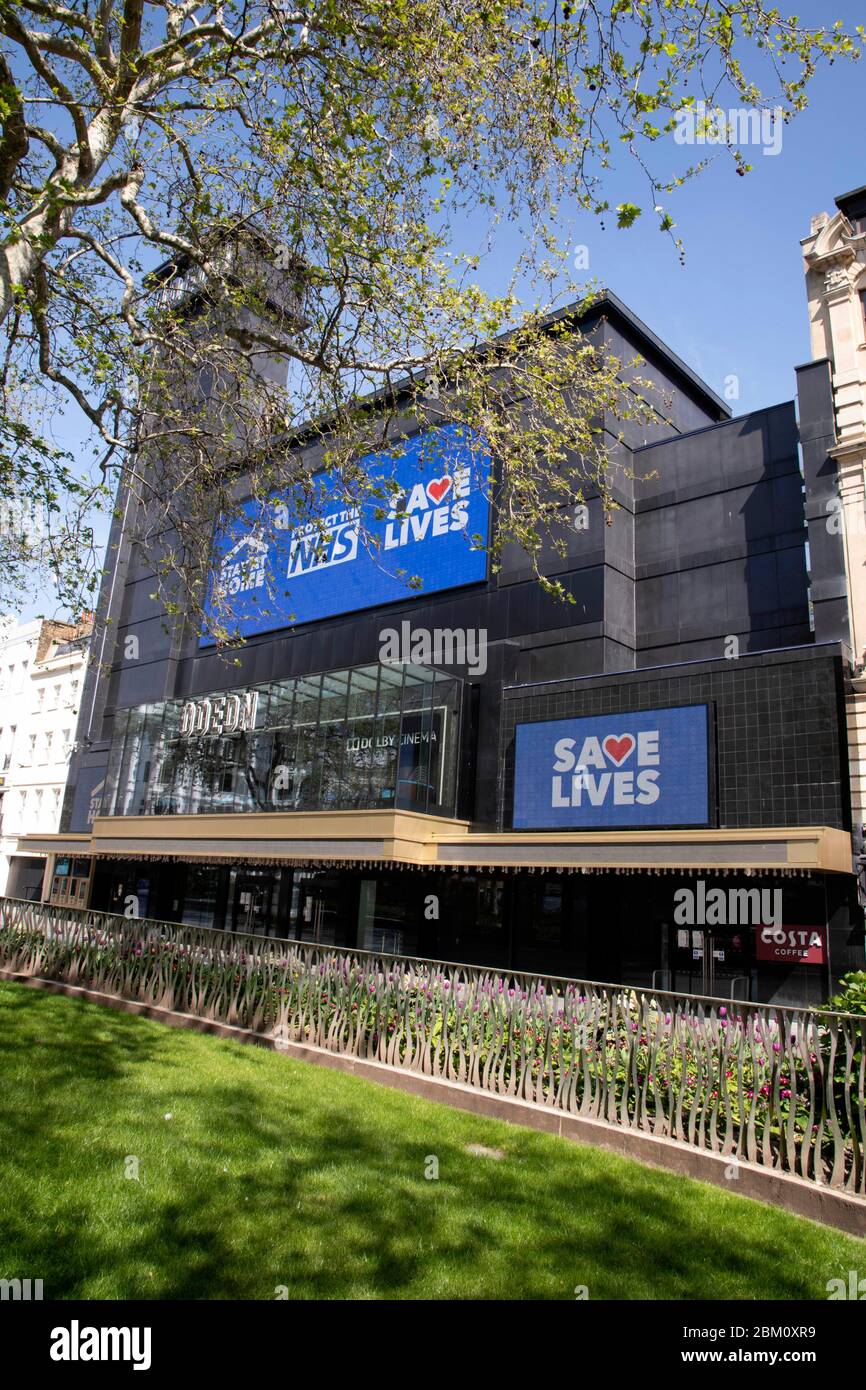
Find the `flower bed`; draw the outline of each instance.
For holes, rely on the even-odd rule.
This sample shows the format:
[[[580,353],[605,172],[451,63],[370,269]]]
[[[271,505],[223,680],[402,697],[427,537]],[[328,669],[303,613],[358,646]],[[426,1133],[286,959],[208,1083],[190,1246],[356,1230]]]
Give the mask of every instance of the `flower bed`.
[[[707,1000],[569,980],[509,975],[472,967],[354,952],[7,900],[0,901],[0,963],[16,971],[68,982],[397,1067],[456,1080],[504,1095],[638,1129],[795,1173],[865,1196],[864,1017]]]

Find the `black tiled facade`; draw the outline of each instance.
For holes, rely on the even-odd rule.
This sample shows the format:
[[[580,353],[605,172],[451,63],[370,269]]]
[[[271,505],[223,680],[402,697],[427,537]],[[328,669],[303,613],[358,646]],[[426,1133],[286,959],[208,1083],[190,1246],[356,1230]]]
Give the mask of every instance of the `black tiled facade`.
[[[819,825],[850,830],[850,816],[845,741],[842,657],[835,648],[814,648],[669,668],[657,672],[520,687],[505,690],[500,759],[504,771],[499,816],[500,827],[510,827],[513,794],[515,726],[524,723],[705,703],[709,705],[715,768],[714,824],[720,828],[748,828]]]

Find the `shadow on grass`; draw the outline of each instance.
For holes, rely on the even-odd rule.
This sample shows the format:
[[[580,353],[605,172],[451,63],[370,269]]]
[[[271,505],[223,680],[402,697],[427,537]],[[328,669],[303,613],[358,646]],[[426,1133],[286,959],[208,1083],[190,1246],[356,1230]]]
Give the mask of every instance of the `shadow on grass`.
[[[842,1236],[608,1155],[455,1111],[271,1054],[20,987],[0,986],[0,1158],[5,1199],[0,1224],[0,1276],[43,1278],[48,1297],[272,1298],[282,1284],[292,1297],[572,1297],[575,1284],[588,1284],[592,1297],[818,1297],[852,1244]],[[478,1141],[506,1149],[504,1162],[467,1155],[465,1144]],[[123,1180],[124,1156],[142,1155],[143,1183]],[[439,1160],[439,1181],[423,1178],[428,1155]]]

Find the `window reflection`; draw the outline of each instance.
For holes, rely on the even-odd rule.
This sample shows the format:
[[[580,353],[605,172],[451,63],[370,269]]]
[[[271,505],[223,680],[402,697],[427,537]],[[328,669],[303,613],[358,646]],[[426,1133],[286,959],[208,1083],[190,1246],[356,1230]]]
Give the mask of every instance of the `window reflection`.
[[[181,733],[182,701],[172,700],[117,713],[103,803],[110,815],[183,814],[277,810],[368,809],[392,806],[442,814],[455,814],[457,787],[457,745],[463,682],[419,666],[366,666],[258,686],[255,725],[240,732],[188,736]]]

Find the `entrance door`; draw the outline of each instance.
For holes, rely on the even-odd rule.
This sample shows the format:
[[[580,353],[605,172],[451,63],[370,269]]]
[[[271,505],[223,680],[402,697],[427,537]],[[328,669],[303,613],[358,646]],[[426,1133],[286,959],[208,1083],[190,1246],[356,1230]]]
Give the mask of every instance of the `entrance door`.
[[[674,992],[697,994],[734,999],[748,999],[750,995],[750,963],[747,931],[743,929],[680,928],[673,928],[677,939],[672,953],[674,962],[673,985]]]
[[[291,908],[292,936],[297,940],[330,946],[351,946],[355,944],[357,929],[359,881],[349,875],[333,875],[323,871],[297,872],[294,877]]]
[[[301,906],[298,935],[299,939],[320,944],[323,939],[322,933],[325,916],[324,894],[319,886],[313,883],[303,884],[301,892]]]
[[[239,872],[236,876],[232,918],[232,930],[244,933],[265,934],[269,933],[275,880],[273,874],[245,874]]]

